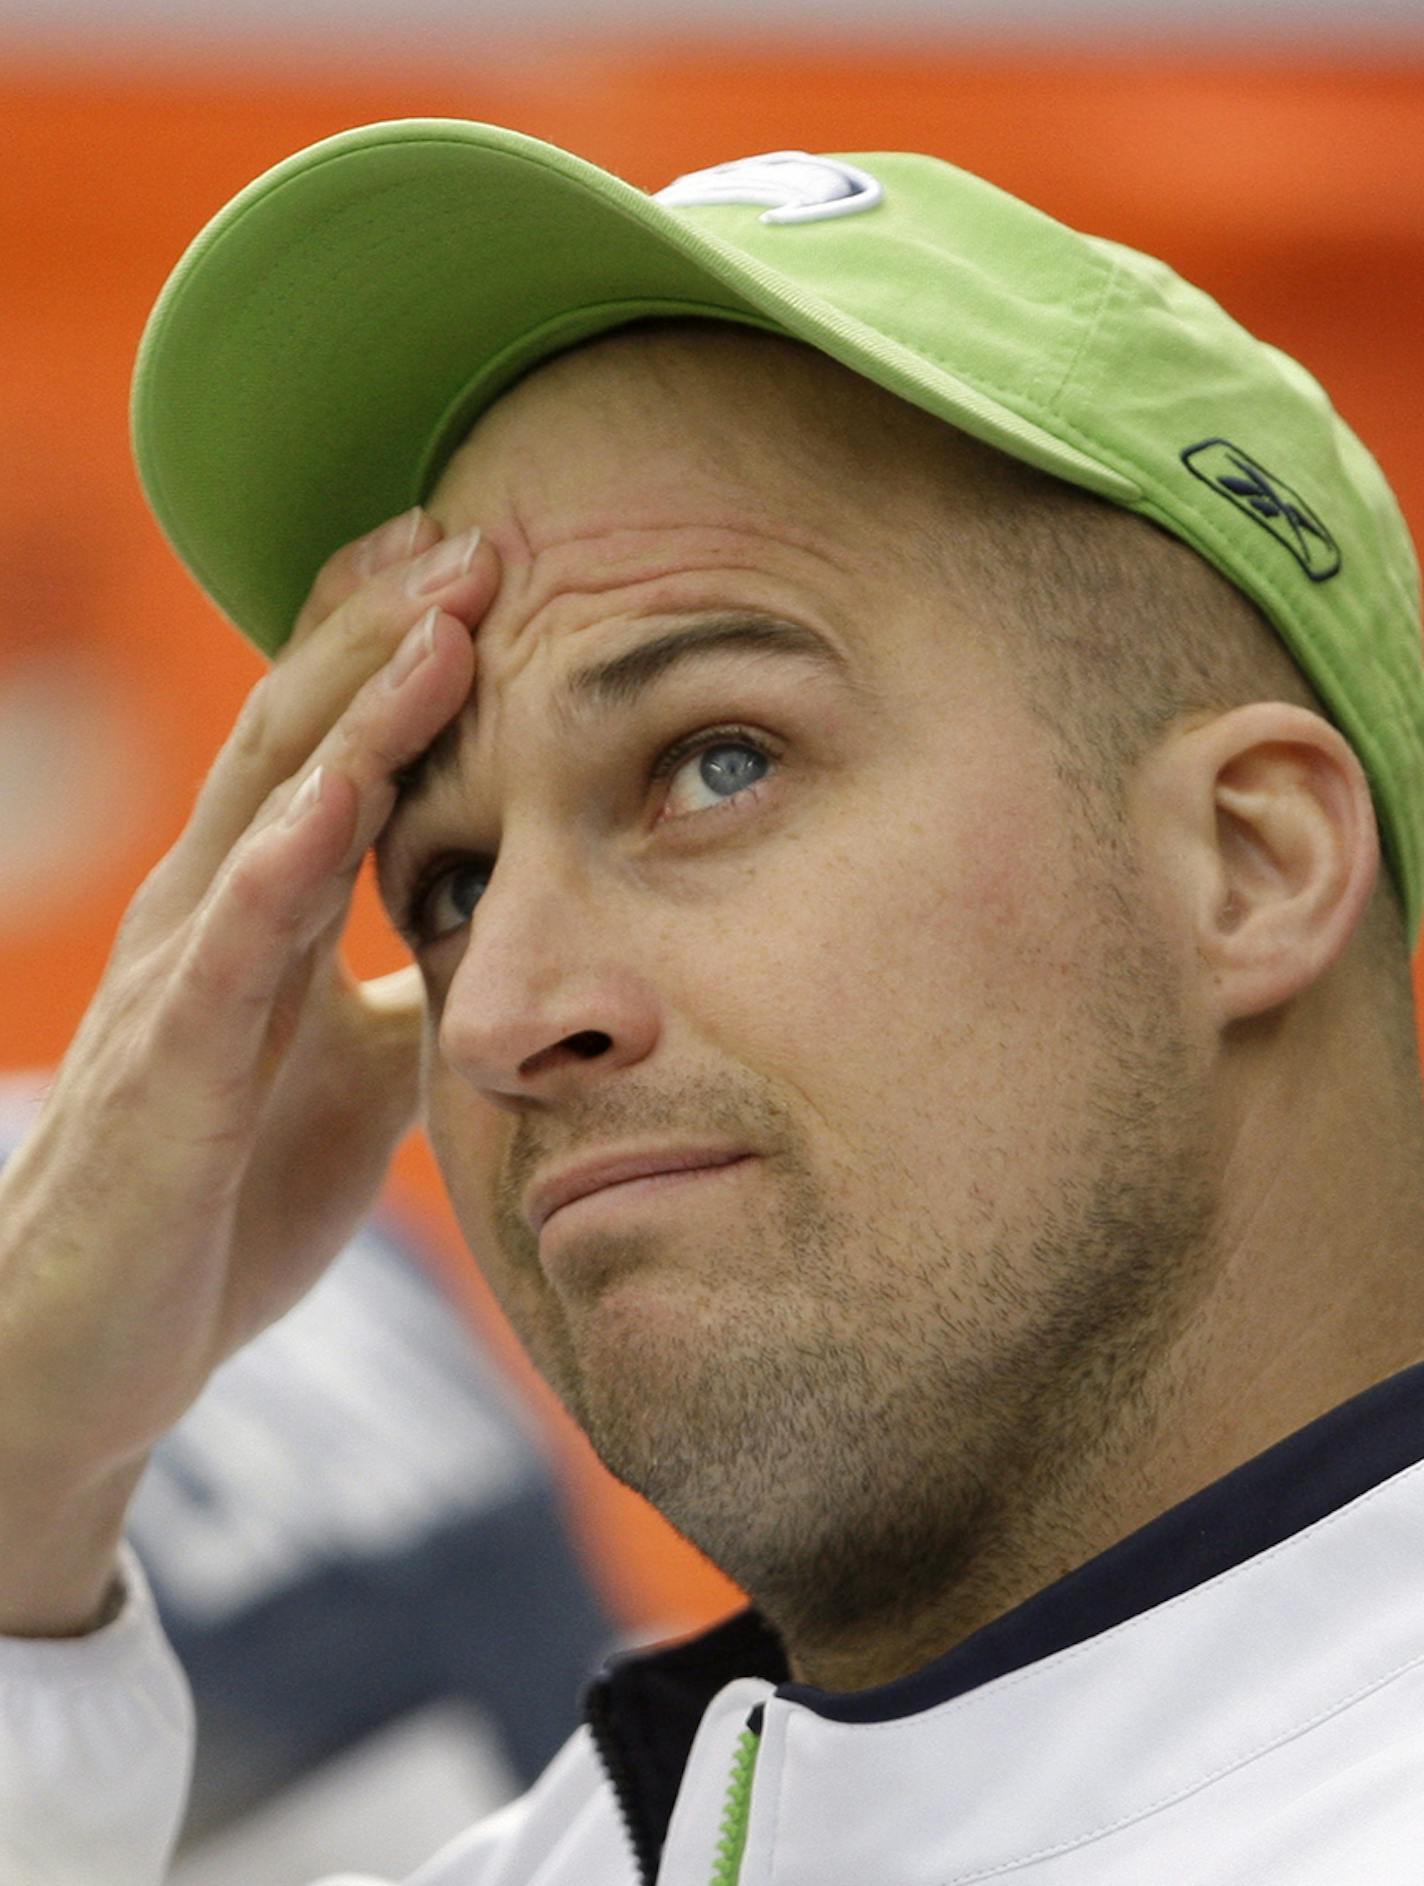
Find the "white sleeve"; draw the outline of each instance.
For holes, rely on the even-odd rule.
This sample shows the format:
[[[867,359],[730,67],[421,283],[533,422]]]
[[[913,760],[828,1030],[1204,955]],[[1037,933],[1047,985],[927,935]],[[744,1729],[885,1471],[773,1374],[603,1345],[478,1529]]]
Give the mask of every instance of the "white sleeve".
[[[86,1637],[64,1640],[0,1638],[0,1879],[30,1886],[157,1886],[164,1879],[185,1804],[194,1744],[193,1706],[187,1680],[160,1626],[148,1584],[132,1551],[125,1546],[119,1565],[127,1592],[121,1612],[111,1623]]]

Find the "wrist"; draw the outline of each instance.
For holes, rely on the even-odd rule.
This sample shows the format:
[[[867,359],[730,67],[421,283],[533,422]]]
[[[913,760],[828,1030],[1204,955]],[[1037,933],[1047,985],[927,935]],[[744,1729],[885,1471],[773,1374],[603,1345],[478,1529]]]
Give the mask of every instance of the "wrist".
[[[0,1636],[19,1638],[69,1638],[87,1635],[113,1621],[123,1606],[124,1586],[116,1565],[129,1501],[142,1466],[81,1493],[58,1497],[40,1485],[13,1496],[0,1492]]]

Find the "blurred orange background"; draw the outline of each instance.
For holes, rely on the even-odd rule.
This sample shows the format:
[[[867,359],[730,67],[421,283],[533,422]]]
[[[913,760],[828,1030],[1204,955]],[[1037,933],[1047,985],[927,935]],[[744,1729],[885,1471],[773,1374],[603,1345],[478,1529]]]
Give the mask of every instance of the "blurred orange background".
[[[891,51],[637,44],[541,52],[513,47],[380,76],[284,75],[280,62],[145,76],[31,66],[0,80],[5,162],[0,168],[0,405],[5,429],[0,515],[0,1065],[47,1066],[64,1052],[130,891],[168,844],[260,661],[191,586],[147,518],[127,456],[126,384],[142,323],[170,267],[204,221],[259,171],[307,143],[356,123],[405,115],[479,117],[556,141],[652,190],[687,170],[768,149],[925,149],[982,173],[1078,226],[1157,252],[1314,370],[1382,461],[1417,532],[1424,521],[1424,447],[1416,387],[1424,355],[1424,35],[1417,61],[1282,60],[1262,54],[1030,54],[902,45]],[[403,1204],[427,1224],[455,1290],[532,1398],[565,1470],[578,1525],[607,1592],[627,1624],[703,1622],[733,1601],[731,1589],[636,1500],[611,1483],[528,1375],[453,1227],[428,1150],[415,1140],[400,1155],[394,1181]],[[366,889],[352,927],[351,957],[370,974],[405,960]]]

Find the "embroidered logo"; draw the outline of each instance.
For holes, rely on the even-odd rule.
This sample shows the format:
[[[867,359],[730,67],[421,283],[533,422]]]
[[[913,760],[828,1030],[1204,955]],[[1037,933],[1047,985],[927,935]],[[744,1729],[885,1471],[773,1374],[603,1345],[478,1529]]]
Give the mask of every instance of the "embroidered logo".
[[[737,203],[770,205],[758,221],[768,225],[808,223],[873,210],[884,198],[883,186],[868,173],[840,160],[790,150],[765,153],[684,175],[656,194],[654,200],[670,208]]]
[[[1289,550],[1312,581],[1324,581],[1337,573],[1341,566],[1341,551],[1320,517],[1296,491],[1245,452],[1222,438],[1206,440],[1181,452],[1182,460],[1193,474],[1234,503]]]

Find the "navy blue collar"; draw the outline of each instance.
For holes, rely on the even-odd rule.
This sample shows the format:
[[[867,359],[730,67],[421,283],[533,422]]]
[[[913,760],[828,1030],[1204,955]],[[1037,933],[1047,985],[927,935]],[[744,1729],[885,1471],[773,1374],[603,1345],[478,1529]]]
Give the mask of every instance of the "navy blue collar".
[[[873,1689],[837,1695],[788,1681],[778,1691],[830,1719],[847,1722],[885,1721],[909,1716],[1084,1641],[1179,1596],[1284,1541],[1424,1458],[1424,1364],[1417,1364],[1361,1393],[1232,1471],[978,1631],[917,1673]]]
[[[717,1691],[736,1676],[758,1676],[778,1685],[778,1693],[831,1720],[868,1723],[908,1717],[1086,1640],[1176,1597],[1284,1541],[1424,1458],[1424,1364],[1415,1365],[1363,1392],[1234,1470],[980,1630],[917,1672],[875,1689],[839,1694],[789,1680],[784,1655],[773,1633],[754,1611],[744,1611],[695,1639],[616,1660],[588,1692],[588,1714],[649,1880],[700,1716]]]

